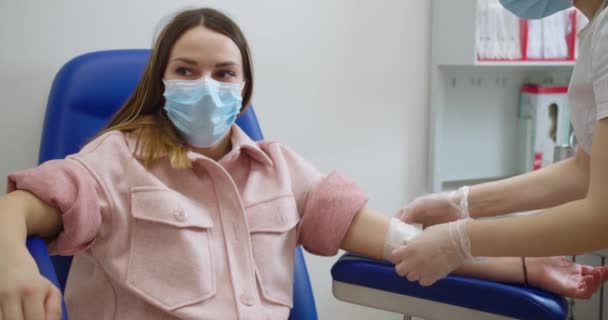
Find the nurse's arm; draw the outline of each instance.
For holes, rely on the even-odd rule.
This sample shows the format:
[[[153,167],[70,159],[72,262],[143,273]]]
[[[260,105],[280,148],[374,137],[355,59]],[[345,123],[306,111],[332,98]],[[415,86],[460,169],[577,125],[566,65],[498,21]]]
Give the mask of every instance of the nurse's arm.
[[[589,156],[579,147],[575,156],[538,170],[506,179],[472,186],[469,193],[468,202],[470,215],[474,218],[494,216],[510,213],[543,209],[559,205],[568,202],[585,198],[589,182]]]
[[[468,223],[467,228],[471,246],[471,252],[473,256],[540,256],[573,255],[601,249],[608,247],[608,119],[604,119],[597,122],[594,133],[590,165],[590,175],[588,191],[584,198],[551,208],[534,215],[494,220],[479,220]]]

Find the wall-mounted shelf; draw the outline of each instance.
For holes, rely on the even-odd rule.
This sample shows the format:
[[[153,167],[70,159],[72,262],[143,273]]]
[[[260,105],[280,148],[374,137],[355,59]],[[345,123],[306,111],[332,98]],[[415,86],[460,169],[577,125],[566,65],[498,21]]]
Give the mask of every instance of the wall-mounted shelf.
[[[476,66],[501,67],[512,67],[535,68],[571,68],[575,66],[575,61],[479,61],[475,62]]]

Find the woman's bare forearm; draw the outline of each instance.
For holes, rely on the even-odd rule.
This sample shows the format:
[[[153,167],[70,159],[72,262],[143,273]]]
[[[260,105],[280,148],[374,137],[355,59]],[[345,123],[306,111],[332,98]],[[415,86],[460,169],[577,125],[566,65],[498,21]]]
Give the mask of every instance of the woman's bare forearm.
[[[495,216],[509,213],[543,209],[559,205],[568,202],[584,198],[587,192],[589,181],[589,156],[579,149],[576,156],[537,171],[502,180],[471,186],[468,201],[470,214],[473,218]]]
[[[61,230],[62,224],[59,212],[56,208],[49,206],[32,194],[25,191],[15,191],[0,197],[0,249],[18,246],[24,246],[27,235],[37,235],[45,238],[55,236]]]
[[[497,258],[484,258],[482,261],[473,263],[468,263],[454,271],[454,273],[465,276],[493,281],[513,283],[524,283],[524,278],[523,267],[521,258],[509,257],[499,257]]]
[[[341,248],[347,251],[363,255],[375,259],[383,259],[385,238],[389,227],[390,218],[389,217],[374,210],[364,207],[357,213],[352,222],[342,243]]]
[[[368,208],[363,208],[354,218],[343,242],[341,248],[348,251],[376,259],[383,259],[385,238],[389,227],[390,217]],[[524,281],[522,262],[521,258],[503,257],[485,258],[481,262],[467,263],[455,271],[456,274],[494,281],[516,283],[523,283]]]

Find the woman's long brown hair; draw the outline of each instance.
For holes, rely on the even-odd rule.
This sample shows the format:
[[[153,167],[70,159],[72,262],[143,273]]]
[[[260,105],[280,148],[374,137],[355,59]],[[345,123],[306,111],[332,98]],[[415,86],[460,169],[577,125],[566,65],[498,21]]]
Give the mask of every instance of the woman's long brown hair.
[[[158,158],[167,155],[173,168],[186,168],[191,166],[183,140],[180,134],[163,112],[165,100],[163,96],[164,88],[162,80],[172,48],[181,35],[192,28],[202,26],[227,36],[237,45],[242,56],[245,84],[241,112],[248,105],[252,95],[253,83],[252,65],[249,47],[245,38],[240,29],[232,20],[217,10],[206,8],[181,11],[164,27],[158,36],[141,79],[135,90],[99,135],[110,131],[119,130],[123,132],[137,132],[136,150],[147,168]]]

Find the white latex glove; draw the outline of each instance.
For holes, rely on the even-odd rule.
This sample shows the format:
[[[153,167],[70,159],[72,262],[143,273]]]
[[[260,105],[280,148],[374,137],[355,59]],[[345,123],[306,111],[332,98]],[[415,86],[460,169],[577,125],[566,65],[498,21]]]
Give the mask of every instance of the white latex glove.
[[[396,265],[396,270],[399,275],[405,277],[410,281],[417,281],[423,286],[430,286],[438,280],[446,276],[465,262],[473,259],[470,253],[470,245],[468,236],[466,232],[466,225],[471,219],[462,219],[453,222],[432,226],[426,229],[403,246],[393,251],[391,257],[390,261]]]
[[[424,228],[434,225],[453,221],[461,219],[469,218],[468,201],[469,187],[465,186],[454,191],[442,193],[431,194],[417,198],[397,213],[397,217],[406,223],[411,224],[415,223],[422,224]]]

